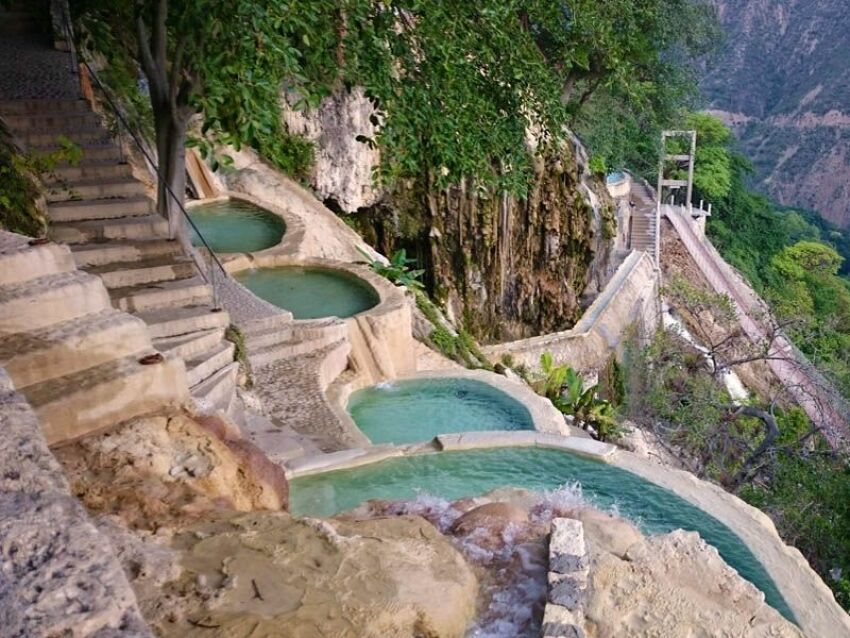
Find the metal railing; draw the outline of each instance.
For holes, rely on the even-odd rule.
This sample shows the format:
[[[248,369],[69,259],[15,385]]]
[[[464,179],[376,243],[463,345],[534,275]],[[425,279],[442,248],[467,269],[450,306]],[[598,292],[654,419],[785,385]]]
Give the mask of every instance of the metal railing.
[[[119,149],[121,145],[120,128],[124,128],[132,141],[144,157],[157,179],[158,183],[177,206],[182,216],[192,229],[203,245],[210,258],[207,264],[188,241],[184,247],[195,262],[204,281],[211,286],[213,297],[213,308],[218,311],[221,307],[220,302],[220,292],[217,277],[228,278],[228,273],[213,250],[189,215],[181,198],[176,195],[157,164],[134,129],[130,125],[118,104],[118,100],[112,95],[88,61],[78,55],[74,41],[72,24],[67,4],[63,2],[62,7],[63,22],[70,50],[73,74],[80,75],[80,64],[85,68],[88,75],[94,82],[116,118]]]

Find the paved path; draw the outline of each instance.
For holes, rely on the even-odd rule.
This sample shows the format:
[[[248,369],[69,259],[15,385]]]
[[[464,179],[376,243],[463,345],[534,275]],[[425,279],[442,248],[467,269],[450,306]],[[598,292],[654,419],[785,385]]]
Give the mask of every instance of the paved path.
[[[767,363],[793,399],[805,410],[812,422],[821,428],[822,432],[833,448],[846,450],[850,441],[850,407],[834,386],[826,379],[784,335],[778,335],[771,345],[771,358]],[[764,343],[769,337],[770,332],[763,322],[769,311],[765,303],[722,258],[711,243],[697,234],[690,217],[682,208],[664,205],[662,210],[700,270],[716,292],[727,295],[737,306],[741,327],[754,343]]]

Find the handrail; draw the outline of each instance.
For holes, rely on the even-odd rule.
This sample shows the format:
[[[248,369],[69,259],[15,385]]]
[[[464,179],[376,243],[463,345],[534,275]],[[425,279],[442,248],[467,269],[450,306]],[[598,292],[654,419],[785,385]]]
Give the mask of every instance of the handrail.
[[[73,30],[67,4],[63,3],[62,8],[63,20],[71,53],[72,60],[77,59],[84,65],[89,75],[94,81],[119,122],[125,129],[156,175],[158,180],[179,208],[182,214],[204,246],[209,254],[212,261],[209,265],[209,276],[200,269],[200,273],[206,282],[211,285],[213,294],[213,307],[219,309],[218,289],[215,279],[215,264],[220,269],[225,279],[230,276],[215,253],[187,212],[180,198],[178,198],[160,170],[158,165],[151,156],[138,136],[128,123],[121,110],[102,81],[86,59],[77,56],[73,35]],[[74,70],[79,73],[78,68]]]

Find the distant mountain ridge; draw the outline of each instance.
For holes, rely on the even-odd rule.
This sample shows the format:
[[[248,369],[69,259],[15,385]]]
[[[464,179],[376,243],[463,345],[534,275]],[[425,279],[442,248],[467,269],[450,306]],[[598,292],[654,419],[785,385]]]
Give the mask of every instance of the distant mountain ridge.
[[[850,35],[850,3],[845,0],[716,0],[726,35],[719,56],[710,66],[701,84],[711,110],[734,127],[745,152],[755,164],[759,188],[781,203],[814,209],[827,219],[845,228],[850,227]]]

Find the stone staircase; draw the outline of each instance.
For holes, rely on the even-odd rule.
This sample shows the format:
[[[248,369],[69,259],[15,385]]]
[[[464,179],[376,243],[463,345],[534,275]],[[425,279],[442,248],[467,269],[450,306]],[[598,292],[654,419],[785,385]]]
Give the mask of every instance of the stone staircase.
[[[212,307],[212,290],[201,275],[191,257],[185,254],[178,242],[168,240],[168,222],[156,213],[154,202],[147,196],[145,186],[133,177],[130,165],[122,161],[121,151],[84,100],[59,99],[0,101],[0,117],[21,146],[30,151],[47,151],[57,148],[64,137],[79,146],[84,154],[79,164],[58,166],[45,185],[51,239],[69,245],[76,265],[88,274],[76,273],[77,278],[96,276],[107,290],[111,306],[132,314],[147,324],[155,347],[166,355],[184,359],[192,395],[203,411],[227,410],[234,394],[238,366],[233,360],[234,345],[224,340],[224,329],[230,324],[228,313]],[[57,281],[56,286],[74,283]]]
[[[647,191],[645,186],[639,182],[634,182],[632,188],[631,199],[636,204],[632,215],[629,249],[643,251],[654,254],[657,230],[656,225],[656,207],[653,195]]]
[[[143,321],[113,308],[106,287],[98,277],[77,269],[72,253],[68,247],[52,243],[31,245],[28,237],[0,231],[0,367],[5,367],[17,390],[23,393],[40,418],[47,443],[53,445],[85,436],[135,417],[181,406],[189,399],[184,363],[173,353],[143,364],[144,358],[157,353]]]

